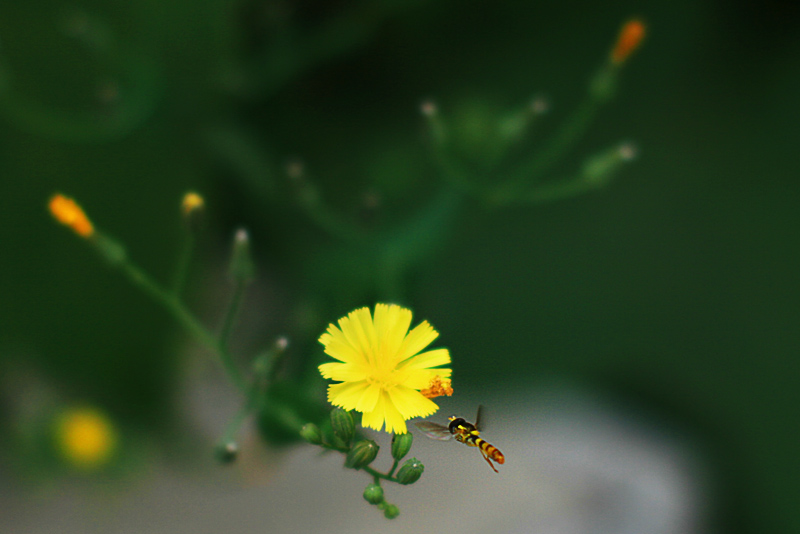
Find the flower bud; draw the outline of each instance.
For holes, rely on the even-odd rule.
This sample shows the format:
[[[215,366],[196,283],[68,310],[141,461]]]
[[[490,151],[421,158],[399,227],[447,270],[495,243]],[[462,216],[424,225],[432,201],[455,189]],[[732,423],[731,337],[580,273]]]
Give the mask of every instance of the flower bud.
[[[407,455],[411,448],[413,440],[413,435],[409,432],[393,435],[391,446],[391,453],[393,458],[398,461]]]
[[[123,245],[111,238],[103,234],[95,233],[94,236],[93,243],[101,256],[113,266],[117,266],[123,263],[127,260],[127,253]]]
[[[395,505],[391,504],[387,504],[384,508],[384,514],[387,519],[392,519],[396,518],[399,514],[399,508]]]
[[[307,423],[301,428],[300,432],[300,436],[306,441],[312,444],[320,444],[322,441],[322,437],[321,432],[318,426],[313,423]]]
[[[356,469],[360,469],[370,464],[376,457],[380,448],[373,440],[363,440],[356,443],[347,454],[345,462],[345,467]]]
[[[87,239],[92,237],[96,233],[92,224],[81,207],[73,200],[60,194],[56,194],[51,197],[48,206],[50,211],[54,218],[60,223],[70,228],[79,236]]]
[[[187,227],[190,231],[196,231],[199,227],[205,211],[205,202],[202,196],[201,196],[195,192],[187,192],[184,196],[181,203],[181,211]]]
[[[600,186],[605,185],[624,164],[634,159],[636,152],[635,148],[629,143],[625,143],[608,149],[588,159],[582,168],[582,172],[584,179],[593,184]]]
[[[249,233],[244,229],[240,227],[235,234],[233,246],[233,253],[230,268],[230,272],[233,279],[241,283],[246,283],[252,280],[255,274],[255,267],[251,254]]]
[[[610,54],[611,62],[616,65],[623,64],[640,45],[646,34],[646,26],[640,19],[631,19],[626,22],[621,29],[616,43]]]
[[[237,459],[239,451],[238,445],[234,442],[221,443],[215,447],[214,455],[217,461],[222,464],[228,464],[232,463]]]
[[[371,483],[366,488],[363,495],[364,499],[371,504],[376,505],[381,503],[384,499],[384,493],[382,488],[379,484]]]
[[[339,407],[335,407],[331,412],[331,421],[333,432],[345,445],[349,445],[354,435],[355,429],[355,425],[354,420],[350,412]]]
[[[411,458],[402,465],[396,476],[399,483],[406,485],[412,484],[420,478],[424,470],[424,466],[417,458]]]

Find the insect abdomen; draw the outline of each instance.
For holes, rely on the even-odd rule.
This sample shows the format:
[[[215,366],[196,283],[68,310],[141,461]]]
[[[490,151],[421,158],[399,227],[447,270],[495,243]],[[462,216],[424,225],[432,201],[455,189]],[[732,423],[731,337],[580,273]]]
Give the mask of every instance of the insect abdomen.
[[[476,437],[475,441],[478,446],[487,458],[493,460],[499,464],[504,464],[504,456],[501,451],[486,441],[481,438]]]

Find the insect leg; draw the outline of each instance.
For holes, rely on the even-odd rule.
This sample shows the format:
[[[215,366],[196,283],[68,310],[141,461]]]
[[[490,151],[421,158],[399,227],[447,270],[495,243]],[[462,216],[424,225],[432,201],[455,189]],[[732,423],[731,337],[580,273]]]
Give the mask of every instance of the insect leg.
[[[498,471],[487,454],[482,447],[479,447],[480,451],[483,457],[494,471],[497,473],[499,473]]]

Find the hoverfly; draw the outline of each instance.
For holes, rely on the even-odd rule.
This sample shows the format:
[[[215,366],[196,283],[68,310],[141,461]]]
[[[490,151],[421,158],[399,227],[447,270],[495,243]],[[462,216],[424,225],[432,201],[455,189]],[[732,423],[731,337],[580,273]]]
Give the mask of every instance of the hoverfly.
[[[426,421],[417,422],[416,425],[421,430],[430,438],[440,440],[447,440],[454,436],[457,442],[465,443],[467,446],[478,447],[483,457],[494,471],[498,472],[492,461],[503,464],[505,460],[501,451],[480,437],[480,431],[479,431],[483,406],[479,406],[474,425],[459,417],[453,416],[449,417],[450,424],[446,426],[437,423]]]

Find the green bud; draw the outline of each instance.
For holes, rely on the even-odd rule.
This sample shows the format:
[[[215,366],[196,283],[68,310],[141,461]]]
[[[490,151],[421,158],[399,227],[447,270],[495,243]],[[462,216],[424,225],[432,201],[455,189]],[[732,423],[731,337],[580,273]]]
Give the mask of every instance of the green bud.
[[[92,242],[103,257],[107,261],[112,265],[116,266],[124,263],[127,259],[127,254],[124,246],[115,240],[98,232],[92,237]]]
[[[376,505],[382,503],[384,499],[384,495],[382,487],[378,484],[372,483],[367,486],[365,490],[363,495],[365,500],[371,504]]]
[[[636,154],[635,148],[629,143],[623,143],[619,145],[603,151],[588,159],[584,165],[582,171],[583,176],[585,180],[598,186],[602,186],[609,181],[622,165],[634,158]]]
[[[402,465],[396,476],[399,483],[406,485],[412,484],[420,478],[424,470],[424,466],[417,458],[411,458]]]
[[[345,462],[346,467],[355,469],[359,469],[368,465],[376,458],[380,447],[373,440],[363,440],[356,443],[347,454]]]
[[[313,423],[307,423],[301,428],[300,433],[301,437],[306,441],[312,444],[320,444],[322,441],[322,437],[321,432],[318,426]]]
[[[589,90],[590,95],[596,100],[601,102],[609,100],[614,94],[616,89],[617,75],[617,69],[606,66],[600,69],[590,81]]]
[[[399,508],[395,505],[391,504],[387,504],[384,509],[384,514],[387,519],[392,519],[396,518],[399,514]]]
[[[411,448],[413,440],[413,435],[409,432],[402,434],[397,434],[393,435],[391,446],[391,454],[395,460],[399,461],[407,455]]]
[[[251,255],[249,234],[244,228],[239,228],[234,236],[233,251],[230,268],[230,273],[233,279],[238,282],[245,283],[250,282],[255,276],[255,266]]]
[[[354,420],[350,412],[341,408],[337,407],[331,411],[331,421],[333,432],[345,445],[349,445],[354,436],[355,428]]]
[[[238,445],[234,442],[221,443],[215,447],[214,456],[219,463],[226,464],[232,463],[237,459],[239,451]]]

